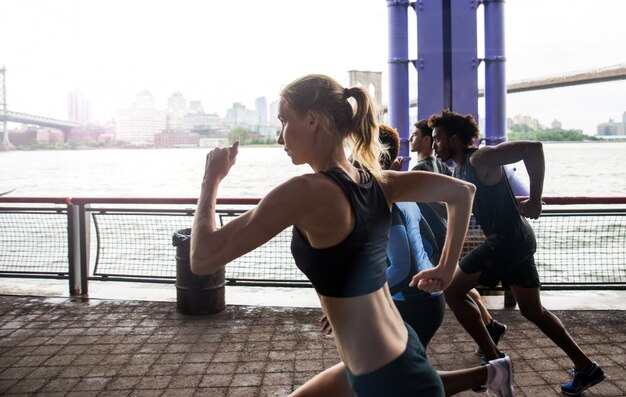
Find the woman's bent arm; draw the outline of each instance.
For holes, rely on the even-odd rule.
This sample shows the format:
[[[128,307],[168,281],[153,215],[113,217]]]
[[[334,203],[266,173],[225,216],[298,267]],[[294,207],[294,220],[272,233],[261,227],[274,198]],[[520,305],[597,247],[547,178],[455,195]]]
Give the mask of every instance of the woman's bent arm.
[[[190,258],[191,270],[197,274],[211,274],[218,270],[229,262],[263,244],[289,226],[298,223],[303,212],[307,210],[306,200],[297,200],[303,194],[309,194],[308,185],[301,177],[294,178],[273,189],[255,208],[236,218],[221,228],[217,228],[215,217],[217,192],[220,182],[228,173],[235,161],[237,146],[213,150],[207,156],[207,163],[200,196],[198,202],[191,235],[191,249]]]
[[[445,202],[447,206],[448,218],[448,226],[445,242],[439,263],[437,267],[422,272],[415,276],[411,285],[417,284],[420,289],[430,292],[445,289],[452,277],[461,252],[470,218],[474,194],[476,189],[474,185],[448,176],[432,173],[416,171],[417,172],[388,172],[388,189],[392,201]]]

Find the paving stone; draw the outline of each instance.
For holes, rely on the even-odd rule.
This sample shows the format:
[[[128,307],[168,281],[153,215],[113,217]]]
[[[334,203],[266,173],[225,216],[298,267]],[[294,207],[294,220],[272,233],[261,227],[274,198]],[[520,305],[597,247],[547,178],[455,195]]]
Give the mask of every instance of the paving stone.
[[[155,364],[151,366],[147,372],[148,377],[149,376],[164,375],[169,375],[173,374],[177,372],[179,368],[179,364]]]
[[[209,375],[205,375],[202,379],[199,385],[201,387],[207,387],[205,388],[214,387],[226,387],[230,385],[233,378],[233,374],[213,374]]]
[[[197,387],[200,383],[204,375],[173,375],[170,384],[169,383],[168,388],[174,389],[193,388]]]
[[[182,363],[178,368],[177,374],[182,375],[203,375],[207,372],[208,364],[206,363]]]
[[[293,391],[291,387],[287,386],[261,386],[259,397],[283,397],[289,395]]]
[[[76,378],[57,378],[51,380],[41,388],[40,392],[42,393],[65,392],[71,391],[74,387],[80,380]]]
[[[340,361],[333,339],[318,332],[319,309],[230,306],[225,311],[209,316],[185,316],[177,313],[172,302],[93,301],[88,303],[79,300],[0,296],[0,395],[88,396],[285,396],[322,370]],[[568,379],[567,370],[573,366],[567,356],[515,309],[491,311],[494,317],[510,326],[499,347],[513,359],[517,397],[559,396],[561,383]],[[584,351],[605,368],[609,379],[584,392],[587,397],[626,396],[626,317],[622,311],[555,311]],[[449,311],[442,326],[428,346],[427,353],[436,368],[444,370],[458,369],[478,365],[478,359],[473,353],[476,345]],[[471,392],[462,392],[459,397],[476,396]]]
[[[0,381],[0,395],[4,395],[4,392],[11,388],[11,387],[20,380],[16,379],[3,379],[1,380]]]
[[[136,389],[128,396],[133,397],[160,397],[164,392],[164,390],[149,389],[149,390]]]
[[[21,393],[33,393],[42,388],[48,381],[48,379],[22,379],[13,384],[11,387],[7,389],[6,394]]]
[[[89,378],[83,378],[77,383],[73,389],[73,391],[98,391],[104,389],[105,385],[113,378],[109,377],[93,377]]]
[[[170,389],[166,389],[161,396],[162,397],[193,397],[195,394],[196,390],[195,386],[194,388],[182,388]]]
[[[259,389],[255,387],[230,387],[226,396],[229,397],[254,397],[258,396],[259,392]]]
[[[142,389],[165,389],[170,382],[172,377],[168,375],[158,375],[154,376],[146,376],[142,377],[137,387],[137,388]]]
[[[65,397],[94,397],[98,396],[99,392],[97,391],[71,391],[66,394],[65,393]]]
[[[212,387],[208,388],[200,387],[196,389],[194,396],[195,397],[224,397],[226,396],[228,392],[228,388],[222,388]]]

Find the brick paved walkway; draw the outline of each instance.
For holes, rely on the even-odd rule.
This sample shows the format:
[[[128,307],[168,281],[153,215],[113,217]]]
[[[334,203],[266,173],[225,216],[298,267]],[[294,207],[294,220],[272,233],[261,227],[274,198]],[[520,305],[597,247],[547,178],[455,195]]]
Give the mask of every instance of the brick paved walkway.
[[[319,333],[317,327],[320,309],[231,306],[217,315],[194,317],[178,314],[172,302],[93,300],[86,301],[58,298],[0,296],[0,395],[13,396],[237,396],[284,396],[320,370],[337,362],[338,358],[332,339]],[[515,310],[493,310],[494,317],[510,326],[500,347],[511,356],[514,363],[516,396],[538,397],[559,395],[559,384],[568,378],[567,371],[571,365],[566,356]],[[555,311],[584,350],[606,370],[609,379],[584,393],[585,396],[626,396],[626,311]],[[443,325],[429,346],[429,357],[438,369],[455,369],[478,364],[472,350],[476,347],[448,310]],[[477,396],[471,392],[464,392],[461,396]]]

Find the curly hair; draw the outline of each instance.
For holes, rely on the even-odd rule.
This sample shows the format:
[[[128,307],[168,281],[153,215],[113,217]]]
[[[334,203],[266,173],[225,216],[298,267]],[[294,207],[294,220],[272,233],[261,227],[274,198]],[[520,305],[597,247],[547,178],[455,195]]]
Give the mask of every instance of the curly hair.
[[[455,112],[446,109],[440,114],[432,115],[428,120],[428,124],[430,128],[441,128],[449,135],[447,136],[457,135],[465,145],[472,145],[475,140],[479,139],[480,135],[478,126],[473,116],[469,114],[465,116]]]
[[[382,169],[386,170],[390,169],[391,165],[398,155],[399,154],[400,142],[399,134],[396,129],[388,125],[384,124],[379,124],[379,139],[382,144],[386,147],[388,153],[383,154],[379,157],[379,161]]]
[[[421,120],[420,120],[414,124],[414,127],[420,130],[422,136],[429,136],[432,140],[432,129],[428,124],[428,119],[423,119]]]

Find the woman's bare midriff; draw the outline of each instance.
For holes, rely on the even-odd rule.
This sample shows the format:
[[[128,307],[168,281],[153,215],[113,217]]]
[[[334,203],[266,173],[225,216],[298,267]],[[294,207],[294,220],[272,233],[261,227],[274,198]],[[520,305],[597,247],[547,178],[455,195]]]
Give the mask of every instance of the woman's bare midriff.
[[[403,321],[391,299],[386,283],[382,288],[372,293],[356,297],[344,298],[336,298],[319,295],[322,307],[332,327],[338,351],[346,367],[355,375],[367,374],[385,365],[402,354],[406,348],[408,333]]]

